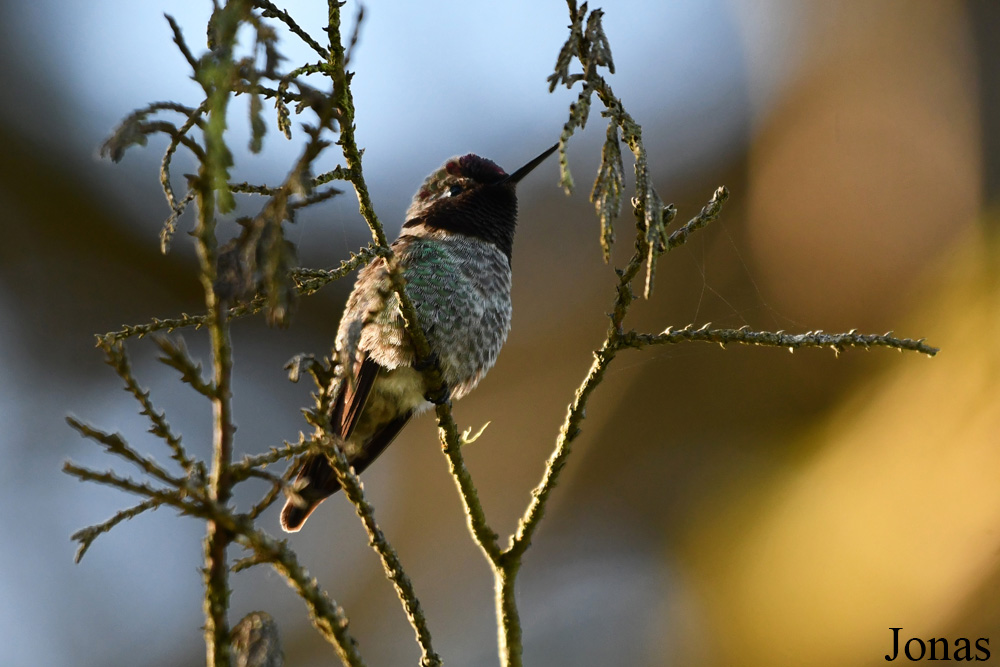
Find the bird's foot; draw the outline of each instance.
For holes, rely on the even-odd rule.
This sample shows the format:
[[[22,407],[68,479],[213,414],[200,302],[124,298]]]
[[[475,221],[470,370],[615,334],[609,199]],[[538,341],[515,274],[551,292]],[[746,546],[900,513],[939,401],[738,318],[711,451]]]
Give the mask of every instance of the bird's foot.
[[[414,364],[414,369],[422,373],[430,368],[435,367],[440,368],[440,359],[438,355],[435,351],[431,351],[429,355],[422,359],[417,359]]]
[[[435,405],[441,405],[448,401],[450,397],[450,389],[442,376],[439,390],[430,390],[425,395],[425,399]],[[432,351],[427,357],[415,363],[414,367],[418,372],[423,373],[430,369],[437,369],[437,374],[440,378],[441,373],[440,360],[436,352]]]
[[[441,405],[448,402],[450,399],[450,389],[447,384],[443,379],[439,390],[435,391],[432,390],[427,392],[424,397],[426,400],[435,405]]]

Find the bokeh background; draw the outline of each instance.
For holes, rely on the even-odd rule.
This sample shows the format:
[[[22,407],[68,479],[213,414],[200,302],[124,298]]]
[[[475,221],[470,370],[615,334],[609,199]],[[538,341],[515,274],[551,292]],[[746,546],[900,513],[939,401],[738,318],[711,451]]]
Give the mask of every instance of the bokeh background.
[[[690,218],[721,183],[733,193],[722,220],[661,260],[655,297],[635,306],[630,324],[648,332],[690,323],[791,330],[893,330],[942,347],[937,359],[881,351],[844,353],[690,345],[622,353],[594,397],[579,441],[519,578],[526,665],[877,665],[891,648],[891,626],[907,637],[986,638],[1000,660],[1000,275],[997,240],[1000,221],[1000,5],[991,0],[691,0],[607,2],[605,22],[618,71],[609,81],[643,128],[658,191]],[[198,99],[162,14],[173,14],[200,51],[209,2],[37,1],[0,3],[0,368],[0,643],[3,665],[195,665],[203,662],[199,523],[162,509],[116,528],[75,565],[69,534],[135,502],[117,491],[79,483],[59,472],[65,458],[103,469],[113,462],[64,424],[67,412],[122,434],[163,461],[167,458],[94,346],[91,334],[199,308],[193,251],[182,233],[169,256],[159,254],[156,236],[167,211],[156,182],[163,141],[130,152],[120,166],[97,160],[96,148],[121,116],[151,101]],[[564,4],[431,2],[370,2],[354,61],[358,133],[377,210],[394,234],[415,186],[447,157],[474,150],[512,169],[555,141],[575,93],[547,93],[547,81],[568,22]],[[572,394],[604,334],[614,275],[600,260],[597,224],[586,198],[605,130],[597,114],[569,147],[578,190],[566,198],[550,161],[521,186],[521,223],[514,256],[515,325],[497,367],[455,411],[462,425],[492,424],[466,454],[494,529],[511,532],[539,477]],[[453,665],[496,665],[491,577],[470,537],[429,416],[416,420],[365,477],[368,492],[422,599],[438,651]],[[295,353],[327,351],[350,283],[344,281],[305,301],[288,331],[245,320],[235,325],[238,450],[254,453],[298,435],[309,387],[289,384],[281,365]],[[340,496],[328,502],[290,542],[348,614],[369,665],[414,664],[419,655],[401,610],[348,504]],[[234,576],[233,619],[262,608],[278,619],[289,665],[327,665],[336,660],[308,624],[303,606],[276,575],[260,568]],[[352,196],[343,196],[302,217],[289,233],[306,266],[333,266],[367,239]],[[207,453],[209,410],[156,359],[150,341],[131,343],[137,374],[194,452]],[[277,182],[297,151],[271,128],[262,156],[237,155],[236,180]],[[322,36],[323,2],[284,4],[313,35]],[[245,144],[245,105],[233,106],[234,144]],[[631,250],[631,220],[621,219],[617,263]],[[292,39],[280,46],[294,63],[310,58]],[[188,330],[183,337],[195,354],[206,353],[204,337]],[[276,507],[261,520],[277,533]],[[261,486],[237,496],[250,503]],[[179,158],[175,174],[194,168]],[[334,150],[318,166],[337,164]]]

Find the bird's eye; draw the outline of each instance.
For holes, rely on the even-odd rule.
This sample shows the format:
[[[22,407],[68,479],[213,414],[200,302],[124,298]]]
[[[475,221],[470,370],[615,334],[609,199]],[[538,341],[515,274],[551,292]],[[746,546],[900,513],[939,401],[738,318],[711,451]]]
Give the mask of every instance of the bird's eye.
[[[455,184],[450,187],[448,191],[446,196],[450,196],[453,197],[459,195],[463,190],[462,185]]]

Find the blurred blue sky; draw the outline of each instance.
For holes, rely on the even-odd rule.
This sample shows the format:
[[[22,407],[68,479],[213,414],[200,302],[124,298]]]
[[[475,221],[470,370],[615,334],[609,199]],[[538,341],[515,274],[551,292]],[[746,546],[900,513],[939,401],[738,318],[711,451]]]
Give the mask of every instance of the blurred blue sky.
[[[353,64],[359,140],[372,164],[370,179],[388,220],[399,216],[422,177],[451,154],[472,151],[491,156],[503,165],[516,163],[558,137],[568,104],[577,95],[562,89],[550,96],[546,81],[566,34],[567,14],[564,2],[511,2],[492,4],[436,1],[369,3]],[[724,0],[657,2],[630,0],[607,4],[604,22],[619,73],[611,79],[616,93],[629,101],[629,111],[654,127],[676,127],[669,140],[676,158],[658,167],[666,179],[699,169],[703,161],[733,146],[734,135],[744,128],[749,106],[732,104],[734,91],[749,102],[747,49],[754,51],[758,71],[769,73],[754,80],[754,101],[759,103],[795,62],[784,55],[795,45],[795,11],[750,12]],[[104,1],[77,3],[44,0],[8,8],[18,29],[11,37],[31,46],[47,81],[73,121],[64,137],[45,132],[38,141],[73,142],[79,155],[91,155],[119,120],[131,110],[156,100],[197,101],[199,88],[189,77],[163,14],[175,16],[194,52],[204,48],[203,30],[210,3],[190,1],[146,2]],[[294,155],[296,142],[287,143],[271,128],[266,154],[257,161],[238,156],[236,176],[274,179]],[[325,2],[290,2],[283,5],[310,32],[317,35],[324,21]],[[315,61],[312,51],[285,33],[279,49],[294,63]],[[13,109],[27,133],[39,134],[31,108]],[[245,136],[245,103],[234,104],[231,125]],[[155,164],[157,151],[138,152],[127,159]],[[714,110],[712,128],[692,121],[707,110]],[[350,2],[345,12],[352,22],[357,6]]]

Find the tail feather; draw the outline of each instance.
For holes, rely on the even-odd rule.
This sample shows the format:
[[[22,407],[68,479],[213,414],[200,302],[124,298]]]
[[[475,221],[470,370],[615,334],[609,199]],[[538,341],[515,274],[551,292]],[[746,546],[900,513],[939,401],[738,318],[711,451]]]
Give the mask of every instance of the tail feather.
[[[283,530],[290,533],[297,532],[301,529],[306,520],[322,501],[320,500],[309,502],[303,507],[298,507],[289,499],[282,510],[280,517],[280,525]]]
[[[296,481],[306,480],[299,493],[306,505],[300,506],[288,498],[280,516],[280,525],[285,532],[297,532],[317,506],[341,488],[335,473],[324,456],[313,455],[304,459],[296,477]],[[364,408],[381,368],[373,359],[365,355],[362,361],[355,365],[353,380],[340,383],[339,392],[333,402],[331,421],[339,437],[344,440],[350,437]],[[359,473],[365,464],[356,469]]]
[[[301,506],[297,505],[291,498],[287,499],[280,517],[281,528],[286,532],[297,532],[311,514],[326,498],[335,493],[341,488],[334,471],[324,456],[313,455],[304,461],[296,477],[295,482],[305,481],[305,485],[298,492],[299,497],[305,504]]]
[[[297,532],[315,508],[331,495],[339,491],[341,487],[334,471],[324,456],[314,455],[305,459],[295,481],[305,479],[307,484],[299,491],[299,495],[306,504],[300,508],[290,499],[286,500],[280,519],[282,529],[286,532]],[[361,474],[388,446],[411,417],[412,410],[384,425],[349,461],[356,474]]]

